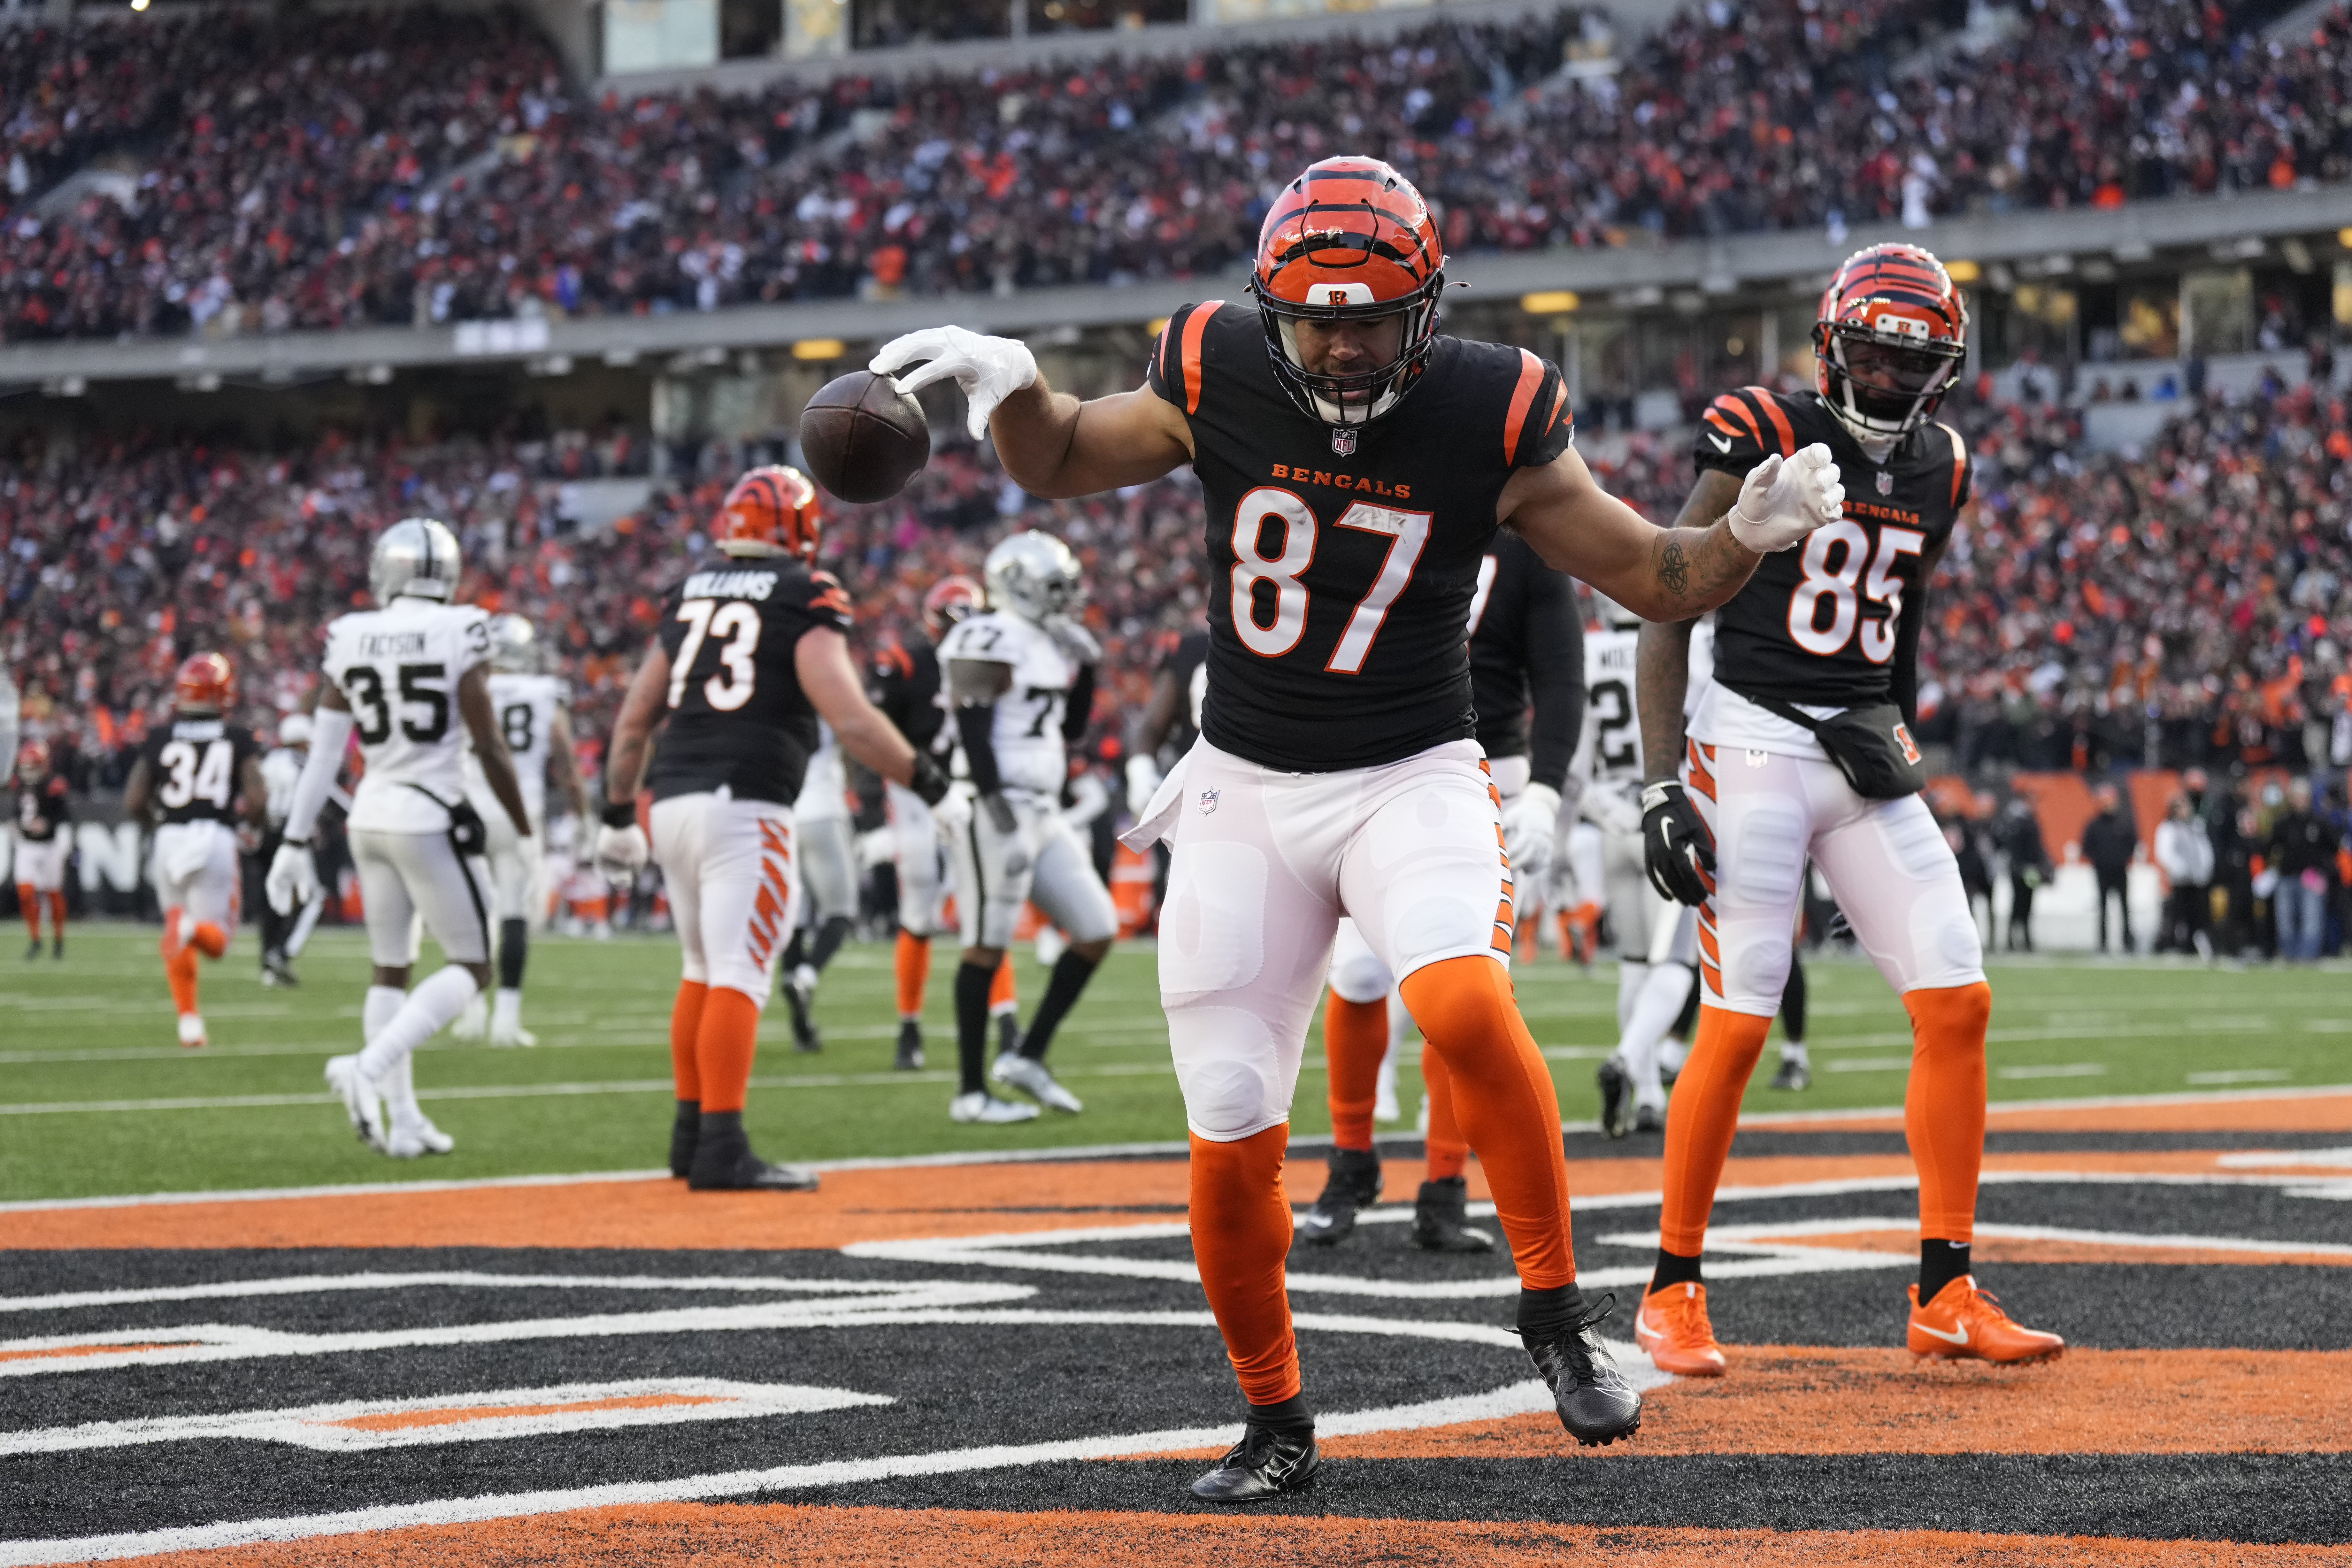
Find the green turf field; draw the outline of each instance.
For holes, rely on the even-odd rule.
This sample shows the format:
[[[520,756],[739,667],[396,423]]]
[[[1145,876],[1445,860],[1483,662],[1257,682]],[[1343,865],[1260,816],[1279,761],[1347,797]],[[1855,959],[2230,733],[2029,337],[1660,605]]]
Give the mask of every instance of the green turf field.
[[[411,1163],[390,1162],[359,1145],[320,1081],[325,1057],[355,1048],[366,958],[357,932],[321,931],[302,961],[299,992],[261,989],[250,934],[204,978],[211,1046],[199,1053],[179,1049],[152,928],[96,924],[74,929],[64,963],[0,958],[0,1199],[650,1168],[664,1155],[669,1110],[667,1015],[678,960],[667,938],[534,943],[524,1017],[542,1042],[535,1050],[499,1050],[438,1038],[419,1056],[415,1075],[430,1113],[458,1142],[455,1155]],[[958,1127],[946,1119],[953,1050],[946,951],[931,984],[930,1071],[893,1074],[890,950],[853,944],[832,965],[817,1006],[828,1047],[820,1057],[793,1054],[780,1007],[770,1009],[749,1121],[770,1157],[812,1159],[1181,1139],[1184,1128],[1148,952],[1115,952],[1054,1048],[1055,1067],[1088,1110],[1005,1129]],[[1995,969],[1991,1095],[1996,1100],[2352,1081],[2352,986],[2344,969],[2287,971],[2034,960]],[[1751,1089],[1751,1111],[1899,1104],[1909,1043],[1905,1015],[1872,968],[1832,957],[1811,964],[1814,1089],[1801,1095]],[[1517,969],[1524,1010],[1556,1067],[1564,1116],[1587,1122],[1597,1113],[1591,1066],[1614,1037],[1614,970],[1603,963],[1588,976],[1549,956]],[[1310,1044],[1297,1125],[1301,1132],[1325,1131],[1319,1045]],[[1024,950],[1019,977],[1026,1010],[1045,980]],[[1402,1091],[1408,1110],[1417,1103],[1418,1078],[1408,1066]]]

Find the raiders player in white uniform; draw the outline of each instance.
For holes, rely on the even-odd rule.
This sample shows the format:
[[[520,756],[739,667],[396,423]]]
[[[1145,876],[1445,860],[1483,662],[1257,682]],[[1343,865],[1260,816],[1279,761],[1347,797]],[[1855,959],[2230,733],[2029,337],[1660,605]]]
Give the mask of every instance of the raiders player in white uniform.
[[[264,755],[259,763],[266,794],[266,826],[259,858],[265,869],[274,863],[299,778],[307,764],[314,724],[310,714],[289,713],[278,723],[278,745]],[[299,956],[325,908],[325,890],[320,886],[290,918],[281,915],[265,898],[260,912],[263,943],[261,981],[265,988],[293,987],[299,984],[291,963]],[[347,815],[352,800],[338,785],[331,788],[328,799]]]
[[[544,916],[543,839],[548,824],[547,792],[551,778],[574,816],[584,819],[589,808],[573,754],[566,681],[543,670],[541,648],[530,623],[520,615],[505,614],[492,619],[489,693],[501,733],[507,742],[536,835],[518,837],[499,809],[474,752],[465,754],[467,799],[486,825],[486,849],[499,921],[498,986],[494,1008],[480,994],[468,1004],[450,1032],[460,1040],[487,1038],[492,1047],[533,1047],[538,1039],[520,1024],[521,986],[530,928]]]
[[[487,664],[492,645],[487,613],[451,603],[462,568],[457,540],[444,522],[415,517],[395,523],[376,540],[370,562],[370,588],[378,608],[343,616],[330,625],[314,739],[268,880],[270,900],[282,913],[309,900],[318,887],[310,838],[349,738],[356,731],[366,767],[348,819],[351,847],[362,888],[374,974],[363,1005],[364,1049],[329,1060],[325,1074],[363,1140],[395,1158],[447,1152],[454,1143],[421,1113],[413,1089],[410,1055],[489,984],[490,939],[483,821],[466,799],[463,757],[469,736],[492,794],[519,837],[531,837],[533,826],[490,697]],[[409,992],[420,921],[442,948],[449,963]]]
[[[780,962],[783,992],[790,1012],[796,1051],[821,1051],[823,1044],[811,1013],[820,975],[853,930],[859,901],[859,864],[856,835],[846,798],[848,782],[843,753],[830,727],[819,723],[819,745],[813,754],[793,811],[800,841],[799,867],[805,897],[802,917]]]
[[[1052,535],[1028,530],[1003,540],[985,559],[984,580],[989,609],[955,625],[939,647],[951,706],[978,809],[967,803],[949,819],[954,884],[964,946],[955,984],[961,1083],[950,1112],[956,1121],[1010,1121],[1035,1115],[1035,1107],[999,1099],[990,1092],[982,1073],[991,983],[1025,902],[1031,901],[1070,939],[1017,1049],[999,1054],[989,1076],[1058,1110],[1076,1113],[1083,1104],[1050,1074],[1043,1059],[1059,1023],[1077,999],[1118,932],[1115,906],[1085,847],[1059,811],[1069,743],[1083,735],[1090,714],[1099,648],[1073,615],[1081,599],[1076,562],[1066,545]]]

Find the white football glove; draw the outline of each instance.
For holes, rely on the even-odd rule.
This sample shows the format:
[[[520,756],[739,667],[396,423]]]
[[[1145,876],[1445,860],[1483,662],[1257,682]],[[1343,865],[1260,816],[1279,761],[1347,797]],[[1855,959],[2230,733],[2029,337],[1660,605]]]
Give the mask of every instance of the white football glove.
[[[1515,883],[1523,877],[1531,884],[1540,880],[1549,867],[1560,809],[1560,795],[1553,786],[1532,782],[1503,811],[1502,824],[1506,850],[1511,863]]]
[[[600,826],[593,850],[595,868],[607,882],[617,888],[634,888],[638,875],[650,859],[650,848],[644,829],[634,822],[625,826]]]
[[[986,438],[990,414],[1006,397],[1033,384],[1038,376],[1034,358],[1026,346],[1016,340],[983,335],[951,325],[905,334],[884,345],[869,362],[868,370],[877,374],[889,375],[901,392],[910,395],[938,381],[952,377],[963,391],[968,404],[968,431],[974,441]],[[895,374],[898,369],[928,360],[922,368],[900,379]]]
[[[1814,443],[1785,459],[1776,453],[1758,465],[1746,477],[1728,519],[1732,532],[1742,545],[1759,553],[1776,552],[1793,547],[1817,528],[1841,518],[1843,493],[1838,468],[1826,444]]]
[[[1125,765],[1128,812],[1139,822],[1161,783],[1161,775],[1153,757],[1139,752],[1129,757]]]
[[[281,916],[289,915],[319,896],[320,883],[310,847],[289,842],[279,844],[265,880],[265,891],[273,910]]]
[[[952,785],[948,794],[931,806],[932,820],[937,833],[942,841],[952,844],[965,832],[972,818],[974,793],[969,782],[959,781]]]
[[[1642,829],[1643,812],[1639,804],[1623,787],[1599,786],[1585,791],[1580,805],[1580,815],[1606,834],[1627,837],[1638,837]]]

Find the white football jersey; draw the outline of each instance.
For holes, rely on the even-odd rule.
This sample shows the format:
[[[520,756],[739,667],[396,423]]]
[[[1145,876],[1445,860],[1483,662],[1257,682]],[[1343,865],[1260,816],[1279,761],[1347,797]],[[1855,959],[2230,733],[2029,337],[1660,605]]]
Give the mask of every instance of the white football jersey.
[[[1588,632],[1584,638],[1585,710],[1579,747],[1579,764],[1570,771],[1598,787],[1638,792],[1643,771],[1641,735],[1636,694],[1635,654],[1639,632],[1629,628]]]
[[[545,794],[555,716],[568,704],[568,683],[555,675],[495,671],[488,676],[487,686],[499,729],[508,746],[534,828],[542,828],[546,823]],[[480,812],[499,811],[469,741],[463,763],[468,792]]]
[[[446,808],[465,795],[466,726],[457,710],[457,687],[465,674],[489,656],[488,615],[478,607],[446,605],[415,597],[400,597],[385,609],[349,614],[330,624],[324,673],[340,689],[352,713],[365,764],[365,774],[354,796],[349,825],[355,828],[405,832],[445,832],[450,824]]]
[[[1055,639],[1043,628],[1006,612],[991,612],[969,617],[950,629],[938,649],[943,667],[958,659],[1007,664],[1012,668],[1012,683],[995,702],[991,741],[1005,787],[1057,800],[1067,776],[1065,738],[1061,728],[1067,699],[1076,675],[1076,665]]]
[[[843,755],[832,728],[819,721],[820,745],[810,756],[800,794],[794,804],[795,819],[801,822],[846,818],[849,815],[845,795],[847,784]]]
[[[271,750],[261,758],[259,765],[267,792],[266,805],[267,820],[272,827],[282,827],[289,814],[295,786],[306,763],[308,752],[304,748],[282,746]]]

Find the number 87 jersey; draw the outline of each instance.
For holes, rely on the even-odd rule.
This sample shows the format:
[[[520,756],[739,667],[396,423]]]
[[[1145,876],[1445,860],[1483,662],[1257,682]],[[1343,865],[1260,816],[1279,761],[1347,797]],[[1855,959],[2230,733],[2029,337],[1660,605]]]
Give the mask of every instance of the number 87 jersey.
[[[419,597],[401,596],[383,608],[341,616],[328,627],[324,672],[343,694],[364,759],[366,772],[353,797],[351,827],[401,832],[441,832],[451,826],[446,806],[464,797],[467,731],[458,709],[457,689],[464,676],[490,655],[488,615],[478,607],[444,605]]]
[[[1749,582],[1717,613],[1717,679],[1738,690],[1794,703],[1848,709],[1886,701],[1893,696],[1904,605],[1920,602],[1922,559],[1938,553],[1969,494],[1972,467],[1959,434],[1941,423],[1924,423],[1898,441],[1883,464],[1874,462],[1816,394],[1788,395],[1749,386],[1717,398],[1703,416],[1695,440],[1696,467],[1741,477],[1771,454],[1790,455],[1814,442],[1826,443],[1839,466],[1846,495],[1842,520],[1814,531],[1801,546],[1765,556]]]

